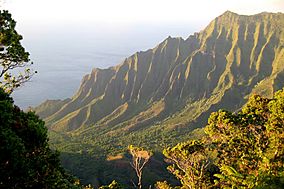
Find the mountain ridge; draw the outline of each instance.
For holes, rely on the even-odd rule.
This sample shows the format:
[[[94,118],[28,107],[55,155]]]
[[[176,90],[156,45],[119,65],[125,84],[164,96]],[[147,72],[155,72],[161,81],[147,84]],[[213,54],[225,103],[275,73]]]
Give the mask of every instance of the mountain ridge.
[[[274,92],[284,87],[284,13],[262,13],[250,16],[242,15],[227,11],[210,22],[204,30],[197,32],[185,39],[169,37],[164,40],[154,48],[134,53],[119,64],[115,66],[105,69],[94,68],[91,73],[83,77],[80,87],[71,99],[47,101],[34,109],[44,120],[49,129],[50,145],[61,152],[63,165],[86,183],[92,183],[97,186],[108,183],[115,179],[120,182],[132,186],[127,175],[131,175],[130,166],[127,174],[127,167],[121,168],[122,162],[126,165],[129,159],[125,152],[129,144],[145,147],[154,151],[153,162],[163,163],[162,150],[168,147],[187,140],[200,138],[204,133],[200,128],[204,127],[211,112],[221,109],[232,111],[238,111],[246,102],[250,95],[255,94],[271,97]],[[160,170],[153,164],[145,169],[145,179],[147,183],[152,183],[165,178],[166,170]],[[122,159],[109,162],[109,157],[116,157],[118,154]]]
[[[250,16],[239,15],[229,11],[225,13],[217,17],[203,30],[190,36],[186,39],[169,37],[152,49],[138,52],[127,58],[121,64],[105,69],[94,68],[92,72],[83,78],[79,90],[70,100],[60,104],[61,108],[50,108],[54,111],[38,107],[34,109],[45,120],[50,129],[62,132],[75,132],[92,126],[119,127],[125,125],[124,130],[133,131],[141,129],[143,125],[147,127],[154,123],[169,119],[178,112],[184,112],[183,116],[190,117],[183,124],[189,126],[198,119],[206,121],[206,112],[215,110],[220,108],[239,109],[251,93],[259,93],[270,96],[283,86],[283,75],[284,41],[284,13],[262,13]],[[49,106],[58,106],[59,102],[55,102]]]

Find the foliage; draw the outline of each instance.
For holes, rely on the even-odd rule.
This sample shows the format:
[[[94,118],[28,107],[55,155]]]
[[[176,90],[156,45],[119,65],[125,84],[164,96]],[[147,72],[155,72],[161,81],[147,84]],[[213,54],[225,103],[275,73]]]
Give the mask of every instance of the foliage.
[[[174,189],[179,187],[173,187],[168,184],[167,181],[162,181],[164,182],[158,181],[155,186],[156,189]]]
[[[122,186],[114,180],[115,181],[111,181],[113,182],[107,186],[103,186],[98,189],[122,189]]]
[[[51,150],[48,144],[47,131],[43,121],[38,118],[33,112],[26,113],[22,111],[17,107],[13,105],[13,99],[0,88],[0,168],[0,188],[78,188],[72,183],[75,183],[74,178],[68,175],[60,165],[60,162],[58,157],[58,153]]]
[[[185,143],[181,143],[172,148],[165,149],[163,154],[174,163],[169,169],[180,181],[183,188],[265,188],[283,188],[284,157],[284,89],[277,92],[272,99],[265,98],[258,95],[253,95],[239,113],[233,113],[223,110],[212,113],[208,121],[208,124],[205,129],[206,136],[200,141],[189,141]]]
[[[173,174],[180,180],[182,185],[186,188],[204,188],[211,184],[212,177],[214,173],[214,165],[212,165],[212,160],[208,156],[208,150],[203,143],[195,140],[191,140],[184,143],[180,143],[174,147],[165,149],[163,153],[170,161],[175,164],[168,167],[168,170]]]
[[[0,10],[0,87],[5,89],[6,92],[11,92],[25,82],[31,79],[32,75],[35,73],[29,68],[32,63],[29,59],[29,53],[25,51],[24,47],[21,44],[22,36],[18,34],[15,29],[16,23],[12,18],[11,14],[7,11]],[[17,72],[18,70],[18,74],[14,74]]]

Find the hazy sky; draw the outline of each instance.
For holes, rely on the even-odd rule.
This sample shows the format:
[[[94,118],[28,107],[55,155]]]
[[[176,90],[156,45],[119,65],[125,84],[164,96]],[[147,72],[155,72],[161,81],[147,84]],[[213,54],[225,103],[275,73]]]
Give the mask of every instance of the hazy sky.
[[[272,12],[284,12],[284,0],[5,0],[4,7],[10,9],[16,19],[20,22],[30,23],[39,22],[45,22],[46,24],[75,23],[96,23],[125,24],[141,22],[153,23],[160,22],[191,22],[198,21],[206,23],[227,10],[230,10],[240,14],[252,14],[265,11]]]

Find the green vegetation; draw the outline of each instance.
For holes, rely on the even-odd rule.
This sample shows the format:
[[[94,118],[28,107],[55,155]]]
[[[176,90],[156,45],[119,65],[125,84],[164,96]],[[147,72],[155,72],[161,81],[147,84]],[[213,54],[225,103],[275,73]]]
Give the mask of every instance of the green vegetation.
[[[164,154],[171,164],[168,169],[180,181],[181,186],[172,187],[166,182],[157,181],[156,188],[160,189],[187,188],[197,189],[204,188],[248,188],[275,189],[284,187],[284,90],[279,91],[270,99],[257,95],[253,95],[239,113],[233,113],[223,110],[212,113],[205,128],[205,135],[198,140],[190,140],[164,150]],[[58,153],[51,150],[48,145],[47,132],[43,122],[32,112],[25,113],[13,104],[13,99],[1,89],[0,94],[0,118],[1,122],[0,135],[0,163],[1,167],[0,174],[0,188],[82,188],[79,182],[64,171],[59,162]],[[142,170],[152,154],[140,148],[129,146],[129,150],[132,155],[132,164],[138,176],[138,188],[142,188]],[[124,188],[114,180],[109,185],[100,187],[100,189],[119,189]],[[112,156],[109,160],[122,160],[122,156]],[[127,173],[121,173],[121,178]],[[145,175],[149,174],[151,172],[145,172]],[[92,187],[87,185],[86,189]],[[103,167],[107,169],[112,167]]]
[[[19,87],[25,82],[31,79],[32,75],[34,74],[29,67],[32,63],[29,59],[29,53],[25,51],[23,47],[20,42],[22,40],[22,36],[18,34],[15,29],[16,23],[12,18],[9,12],[4,10],[0,10],[0,87],[4,89],[7,92],[11,93],[14,89]],[[18,74],[14,74],[18,72]]]
[[[0,88],[0,147],[0,188],[69,188],[78,188],[72,183],[75,183],[75,179],[66,173],[64,169],[61,167],[58,153],[53,151],[49,148],[47,134],[47,129],[44,125],[44,122],[37,117],[34,113],[30,112],[26,113],[22,111],[17,107],[13,105],[13,99]]]
[[[200,140],[193,140],[179,144],[172,148],[168,148],[164,150],[164,155],[172,161],[173,165],[169,166],[168,170],[174,174],[180,181],[183,188],[272,188],[284,188],[284,89],[277,92],[272,99],[265,98],[258,95],[253,95],[239,113],[233,113],[223,110],[212,113],[205,128],[206,135]],[[171,188],[166,182],[161,182],[157,183],[157,188]]]
[[[112,181],[112,183],[107,186],[103,186],[98,189],[122,189],[122,186],[118,183],[116,181]]]
[[[0,168],[0,188],[80,188],[75,185],[75,179],[67,173],[61,166],[58,152],[52,151],[49,147],[47,133],[47,129],[44,125],[44,123],[34,112],[24,112],[14,105],[12,99],[8,94],[30,79],[33,74],[30,70],[29,53],[25,51],[20,42],[22,36],[17,33],[15,29],[16,23],[12,18],[10,12],[0,10]],[[26,68],[17,75],[12,75],[20,68]]]
[[[47,129],[44,125],[44,122],[36,115],[32,112],[24,112],[14,105],[11,97],[0,87],[0,168],[0,188],[5,188],[14,189],[18,188],[27,189],[35,188],[48,189],[92,189],[92,185],[84,186],[80,185],[80,181],[65,171],[61,164],[59,157],[59,153],[50,149],[48,142]],[[114,180],[110,185],[99,187],[102,189],[119,189],[123,187]]]

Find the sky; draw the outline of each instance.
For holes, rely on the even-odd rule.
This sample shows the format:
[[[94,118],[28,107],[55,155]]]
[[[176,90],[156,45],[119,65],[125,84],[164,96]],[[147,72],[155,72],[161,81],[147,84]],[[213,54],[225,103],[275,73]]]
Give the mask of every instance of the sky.
[[[8,8],[13,14],[15,19],[19,22],[29,25],[35,23],[47,25],[50,24],[54,25],[69,24],[108,24],[116,27],[119,25],[125,26],[125,25],[141,23],[171,23],[175,22],[184,23],[192,23],[197,22],[205,24],[219,15],[228,10],[241,14],[253,14],[265,11],[270,12],[284,12],[284,0],[142,0],[59,0],[5,0],[3,8]]]
[[[106,36],[117,37],[123,37],[121,34],[133,33],[141,31],[146,33],[145,29],[153,28],[151,32],[158,30],[168,30],[167,34],[162,34],[161,38],[168,37],[166,35],[186,37],[192,33],[189,32],[198,32],[204,28],[211,20],[228,10],[241,14],[256,14],[262,12],[284,12],[284,0],[0,0],[3,9],[8,9],[12,13],[13,17],[17,22],[17,28],[19,32],[28,38],[32,35],[34,39],[45,34],[59,32],[59,36],[67,30],[69,34],[89,36],[93,34],[101,38]]]

